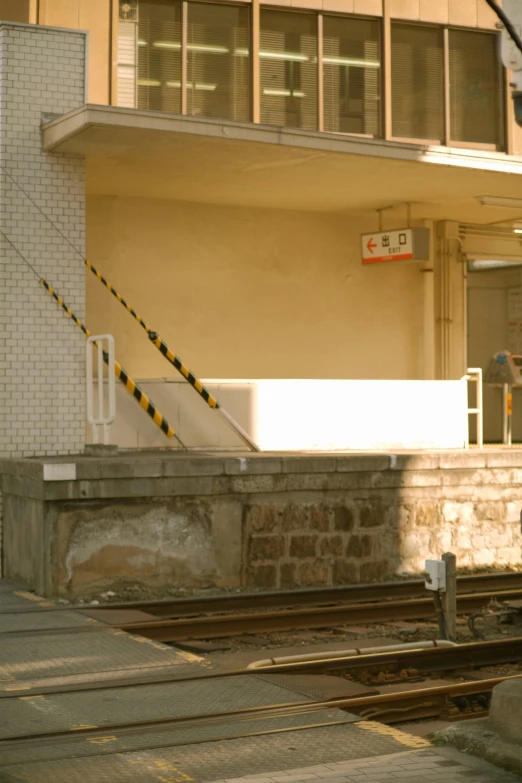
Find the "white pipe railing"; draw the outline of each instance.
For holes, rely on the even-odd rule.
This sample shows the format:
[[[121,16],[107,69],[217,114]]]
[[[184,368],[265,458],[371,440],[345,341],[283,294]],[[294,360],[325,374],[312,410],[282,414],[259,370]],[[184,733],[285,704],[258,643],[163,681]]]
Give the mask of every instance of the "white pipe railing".
[[[104,445],[109,445],[109,425],[113,423],[116,409],[115,396],[115,375],[114,370],[115,362],[114,339],[111,334],[89,336],[86,343],[87,419],[92,428],[92,444],[98,444],[98,427],[101,426],[103,430],[103,441]],[[106,405],[104,390],[104,352],[107,356],[108,376],[108,397]],[[94,344],[97,348],[97,394],[94,388],[94,375],[93,348]]]
[[[479,448],[483,449],[483,397],[482,368],[467,368],[467,374],[462,378],[467,382],[472,382],[476,383],[476,407],[472,408],[468,408],[468,422],[466,444],[466,448],[469,449],[469,415],[476,415],[477,431],[477,444]]]

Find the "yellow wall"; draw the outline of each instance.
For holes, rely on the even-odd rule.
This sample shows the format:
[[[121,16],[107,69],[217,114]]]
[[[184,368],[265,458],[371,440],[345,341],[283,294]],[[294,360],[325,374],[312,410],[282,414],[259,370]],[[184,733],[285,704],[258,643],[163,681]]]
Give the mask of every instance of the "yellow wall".
[[[84,30],[89,31],[88,88],[88,99],[90,103],[105,104],[110,103],[110,46],[111,17],[113,2],[109,0],[39,0],[39,24]]]
[[[23,22],[27,24],[30,20],[30,0],[0,0],[0,20],[5,21]]]
[[[222,207],[160,201],[91,196],[88,200],[87,221],[88,257],[138,312],[200,376],[210,378],[422,378],[422,276],[420,265],[394,264],[361,267],[359,232],[375,230],[375,219],[364,222],[335,215]],[[92,332],[114,334],[118,359],[134,377],[164,377],[176,375],[124,309],[92,275],[87,273],[87,323]]]

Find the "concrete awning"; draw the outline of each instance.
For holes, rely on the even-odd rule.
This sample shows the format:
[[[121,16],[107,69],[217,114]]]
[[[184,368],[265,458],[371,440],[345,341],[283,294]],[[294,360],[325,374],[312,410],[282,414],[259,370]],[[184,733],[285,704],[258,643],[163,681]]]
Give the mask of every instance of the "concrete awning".
[[[458,220],[464,222],[491,222],[520,216],[522,210],[481,207],[476,199],[483,195],[522,198],[522,158],[489,151],[426,146],[267,126],[230,122],[103,106],[88,105],[44,125],[43,146],[46,151],[82,156],[87,159],[87,193],[170,199],[217,204],[333,212],[368,212],[379,208],[412,203],[413,217]]]

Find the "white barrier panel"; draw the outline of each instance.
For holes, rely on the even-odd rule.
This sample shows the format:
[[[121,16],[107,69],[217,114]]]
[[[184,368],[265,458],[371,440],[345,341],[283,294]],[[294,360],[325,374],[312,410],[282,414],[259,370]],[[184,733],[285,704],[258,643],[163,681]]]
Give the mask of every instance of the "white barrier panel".
[[[466,447],[468,418],[466,381],[306,380],[204,380],[206,387],[265,451],[324,451],[426,449],[456,449]],[[244,448],[240,441],[218,416],[204,404],[187,384],[175,379],[139,380],[144,390],[161,409],[188,448],[235,450]],[[123,448],[163,448],[172,446],[137,407],[134,400],[118,387],[118,416],[112,428],[111,441]]]

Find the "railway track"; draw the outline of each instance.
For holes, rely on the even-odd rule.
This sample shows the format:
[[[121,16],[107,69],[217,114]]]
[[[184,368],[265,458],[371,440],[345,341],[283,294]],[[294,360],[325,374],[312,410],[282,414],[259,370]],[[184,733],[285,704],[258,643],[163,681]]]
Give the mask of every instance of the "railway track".
[[[422,598],[364,602],[291,608],[274,611],[262,611],[234,614],[230,613],[178,618],[159,618],[127,623],[123,612],[120,621],[116,618],[111,619],[112,624],[127,632],[141,635],[155,641],[172,642],[190,639],[209,639],[229,637],[249,633],[269,633],[279,631],[298,630],[331,627],[347,624],[364,624],[406,620],[432,619],[436,617],[436,609],[431,594]],[[518,589],[465,594],[459,594],[457,600],[457,610],[459,614],[469,614],[481,611],[493,598],[498,602],[518,600],[522,597],[522,591]],[[89,613],[103,622],[103,610]]]
[[[215,596],[122,602],[112,602],[96,607],[96,612],[108,610],[138,610],[158,617],[175,618],[186,616],[258,609],[329,605],[348,603],[421,598],[426,596],[425,584],[421,578],[401,581],[322,588],[300,589],[280,591],[231,594]],[[522,591],[522,572],[508,572],[503,573],[461,576],[457,582],[457,592],[463,594],[510,591]],[[43,607],[34,604],[26,607],[5,607],[0,610],[0,614],[33,612],[37,610],[41,612],[91,611],[93,607],[78,605]]]
[[[359,715],[362,720],[376,720],[389,724],[424,718],[444,717],[448,719],[486,717],[492,689],[497,685],[509,679],[519,679],[516,675],[489,679],[399,692],[324,701],[302,701],[276,705],[270,705],[209,714],[196,714],[188,716],[107,724],[102,727],[83,727],[70,730],[21,735],[0,741],[0,752],[21,746],[30,750],[33,761],[35,748],[53,742],[76,743],[78,739],[86,738],[91,741],[133,737],[192,728],[199,730],[214,726],[228,727],[254,720],[261,727],[256,731],[249,731],[243,734],[235,732],[216,737],[198,737],[175,742],[170,735],[167,741],[147,743],[147,749],[191,744],[271,733],[276,733],[282,729],[262,729],[262,720],[318,713],[335,708]],[[286,727],[282,731],[300,730],[325,725],[332,726],[336,723],[318,722],[316,716],[313,723],[290,728]],[[466,704],[464,711],[459,706],[459,701]],[[112,752],[122,752],[120,746]]]
[[[22,690],[24,695],[30,696],[128,688],[139,688],[147,685],[181,683],[222,679],[246,675],[259,676],[278,674],[290,675],[295,674],[335,675],[369,683],[377,682],[380,674],[394,674],[396,680],[434,673],[470,671],[481,667],[522,662],[522,638],[462,644],[451,647],[435,647],[427,649],[413,649],[321,659],[304,662],[285,663],[251,669],[241,669],[204,673],[200,671],[179,677],[175,670],[145,673],[140,668],[134,677],[126,675],[108,679],[88,680],[82,683],[66,681],[51,685],[39,684],[31,685],[24,681],[4,683],[0,691],[0,700],[18,699]],[[392,681],[388,677],[385,682]]]

